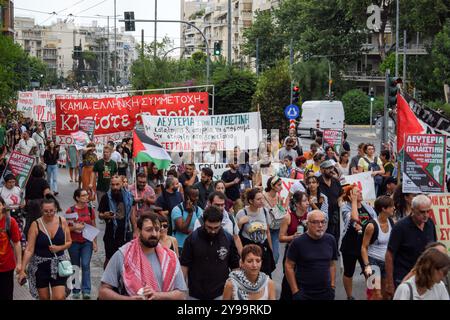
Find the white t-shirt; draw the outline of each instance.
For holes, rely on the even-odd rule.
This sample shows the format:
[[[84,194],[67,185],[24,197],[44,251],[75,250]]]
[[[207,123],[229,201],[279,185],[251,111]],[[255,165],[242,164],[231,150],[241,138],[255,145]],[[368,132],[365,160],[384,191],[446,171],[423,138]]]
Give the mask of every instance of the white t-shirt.
[[[121,161],[122,163],[122,158],[121,154],[117,151],[114,151],[111,156],[111,159],[115,161],[118,165]]]
[[[267,239],[267,235],[268,223],[266,217],[266,213],[265,208],[259,208],[258,213],[250,212],[248,207],[239,211],[236,216],[236,220],[238,221],[246,215],[245,210],[249,218],[249,222],[242,226],[243,230],[242,235],[243,237],[252,241],[256,243],[263,243]]]
[[[236,219],[234,225],[233,223],[230,219],[229,215],[225,210],[223,216],[223,217],[221,225],[223,229],[227,232],[232,235],[239,235],[239,230]],[[195,222],[193,231],[194,230],[195,230],[201,226],[199,219],[198,218]]]
[[[211,154],[211,152],[207,152],[204,156],[203,161],[205,163],[221,163],[222,161],[220,153],[216,151],[216,153],[215,154]]]
[[[29,155],[30,152],[33,147],[37,147],[37,143],[36,142],[33,138],[29,138],[28,140],[21,139],[18,144],[17,147],[18,152],[23,153],[21,154]]]
[[[431,289],[426,291],[423,295],[419,295],[416,285],[415,280],[415,276],[413,276],[404,283],[400,284],[395,292],[393,300],[410,300],[410,288],[407,283],[411,284],[413,291],[413,300],[449,300],[449,295],[446,289],[445,285],[442,281],[439,283],[434,285]]]
[[[6,188],[5,186],[4,186],[0,188],[0,195],[4,200],[7,208],[14,208],[14,209],[18,208],[20,204],[22,199],[21,194],[21,190],[20,188],[16,186],[11,189]]]
[[[40,154],[40,156],[43,156],[45,149],[45,142],[44,133],[42,132],[40,133],[34,132],[31,138],[36,142],[39,148]]]

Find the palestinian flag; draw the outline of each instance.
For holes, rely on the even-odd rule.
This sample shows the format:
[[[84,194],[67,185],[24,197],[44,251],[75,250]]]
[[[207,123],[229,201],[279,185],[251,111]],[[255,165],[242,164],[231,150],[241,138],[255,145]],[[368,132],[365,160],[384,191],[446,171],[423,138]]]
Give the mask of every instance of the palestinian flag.
[[[133,133],[133,158],[136,163],[149,162],[153,162],[158,169],[166,169],[170,167],[171,161],[171,157],[163,147],[155,141],[146,135],[143,131],[135,130]]]

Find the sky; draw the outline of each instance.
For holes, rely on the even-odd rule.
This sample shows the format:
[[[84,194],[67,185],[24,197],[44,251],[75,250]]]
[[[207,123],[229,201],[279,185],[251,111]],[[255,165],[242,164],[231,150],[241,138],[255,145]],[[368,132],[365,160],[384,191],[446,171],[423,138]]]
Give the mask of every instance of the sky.
[[[91,26],[93,20],[97,20],[98,26],[107,26],[107,17],[98,17],[95,15],[110,16],[110,27],[114,26],[113,15],[114,17],[114,0],[14,0],[15,12],[15,16],[33,17],[37,25],[49,25],[56,21],[58,18],[65,19],[71,14],[76,17],[73,18],[76,25]],[[155,0],[116,0],[117,28],[123,27],[125,23],[117,21],[123,18],[123,11],[134,11],[135,15],[135,19],[154,19],[155,15]],[[170,19],[180,20],[180,0],[157,0],[157,11],[158,19]],[[180,24],[174,23],[159,23],[157,27],[157,37],[159,42],[165,35],[174,41],[174,47],[178,47],[180,42]],[[141,39],[141,29],[144,29],[144,42],[152,42],[154,38],[154,23],[146,22],[148,23],[136,23],[136,32],[126,32],[133,34],[140,44]],[[50,14],[53,12],[57,14]]]

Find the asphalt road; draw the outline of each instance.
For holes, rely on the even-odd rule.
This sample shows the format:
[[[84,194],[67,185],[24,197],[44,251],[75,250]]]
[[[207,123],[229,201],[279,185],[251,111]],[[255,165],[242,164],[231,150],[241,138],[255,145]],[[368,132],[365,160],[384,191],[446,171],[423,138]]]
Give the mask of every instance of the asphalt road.
[[[98,295],[98,290],[103,270],[104,252],[103,236],[105,225],[97,220],[97,226],[102,232],[98,235],[98,252],[93,255],[91,262],[91,280],[92,288],[91,295],[92,299],[96,299]],[[64,211],[73,205],[73,192],[77,187],[78,183],[70,183],[69,178],[68,169],[63,168],[59,168],[58,177],[58,181],[59,193],[58,198]],[[347,127],[348,138],[351,148],[351,155],[356,154],[357,145],[362,142],[373,142],[378,150],[380,142],[368,128],[354,127]],[[354,276],[353,295],[357,300],[365,299],[365,282],[358,265]],[[284,246],[280,247],[280,257],[276,269],[273,274],[273,279],[277,285],[277,296],[279,296],[281,291],[281,284],[283,276],[282,269],[282,259],[284,252]],[[346,296],[342,282],[342,277],[343,271],[341,267],[337,267],[336,294],[336,300],[345,300]],[[19,287],[16,283],[15,294],[15,299],[31,299],[25,287]],[[308,150],[312,140],[302,136],[304,150]]]

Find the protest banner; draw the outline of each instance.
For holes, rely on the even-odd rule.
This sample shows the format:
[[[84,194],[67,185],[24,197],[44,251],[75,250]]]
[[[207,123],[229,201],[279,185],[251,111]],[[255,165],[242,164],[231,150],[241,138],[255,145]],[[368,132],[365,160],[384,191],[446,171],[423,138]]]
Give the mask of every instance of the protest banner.
[[[30,118],[32,117],[33,109],[33,92],[20,92],[19,90],[18,95],[17,106],[17,110],[18,112],[22,112],[24,117],[26,118]]]
[[[231,114],[204,116],[195,116],[171,117],[142,115],[142,118],[145,131],[148,136],[159,143],[165,150],[173,152],[191,152],[208,151],[212,142],[216,143],[218,151],[229,150],[233,150],[235,146],[239,146],[243,150],[257,149],[262,138],[261,121],[259,112],[254,112],[250,113]]]
[[[221,180],[222,175],[227,169],[228,171],[227,163],[217,163],[213,164],[207,163],[197,163],[195,164],[198,175],[198,178],[200,181],[201,177],[201,170],[206,167],[212,169],[214,174],[213,177],[213,181],[216,181]]]
[[[341,151],[342,144],[343,138],[343,132],[340,130],[324,130],[323,135],[323,145],[324,145],[323,149],[325,150],[327,146],[332,146],[337,155],[339,155]]]
[[[403,179],[402,190],[405,193],[443,193],[445,189],[446,139],[445,135],[427,134],[406,134],[404,146],[404,155],[402,165],[402,175]]]
[[[56,108],[56,131],[58,138],[57,143],[63,145],[72,145],[72,140],[70,134],[78,130],[81,119],[91,119],[95,121],[95,133],[94,142],[104,144],[109,140],[117,141],[130,136],[136,124],[137,119],[140,114],[152,114],[164,116],[187,116],[208,115],[208,92],[194,92],[192,93],[155,94],[138,96],[107,97],[103,98],[67,99],[59,95],[55,98]]]
[[[81,119],[79,123],[79,130],[83,131],[87,133],[91,141],[93,141],[95,128],[95,120],[91,119]]]
[[[77,150],[79,150],[84,149],[91,140],[90,140],[88,135],[86,132],[82,131],[78,131],[76,132],[71,134],[72,140],[73,138],[73,143],[75,146]]]
[[[375,188],[374,181],[373,177],[371,176],[371,172],[362,172],[364,173],[353,174],[355,175],[344,176],[344,183],[342,184],[356,184],[361,191],[362,193],[363,200],[366,201],[375,200],[376,198]]]
[[[450,193],[439,194],[429,194],[432,202],[432,214],[430,211],[430,217],[433,221],[435,223],[437,235],[437,241],[444,243],[449,251],[450,255]]]
[[[45,122],[45,133],[47,138],[51,138],[53,136],[52,127],[52,122]]]
[[[29,91],[25,92],[19,92],[18,95],[17,107],[17,111],[23,112],[24,117],[33,119],[33,120],[41,122],[47,122],[51,121],[55,119],[55,96],[52,92],[46,91]]]
[[[24,189],[29,177],[35,161],[35,157],[22,154],[16,151],[12,151],[9,158],[1,179],[4,183],[4,177],[8,174],[13,174],[16,178],[18,188]]]

